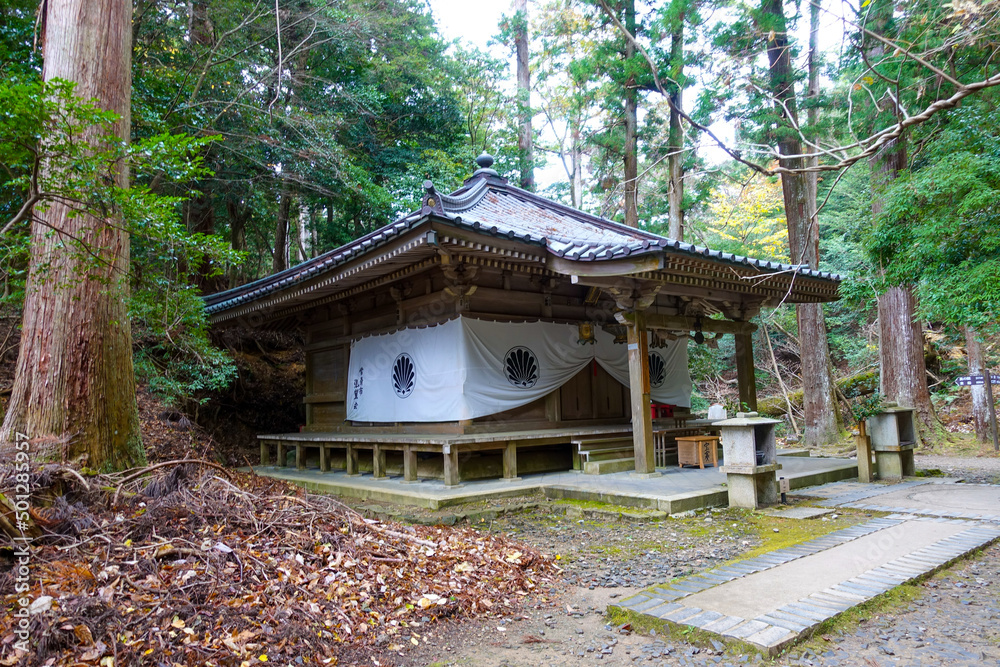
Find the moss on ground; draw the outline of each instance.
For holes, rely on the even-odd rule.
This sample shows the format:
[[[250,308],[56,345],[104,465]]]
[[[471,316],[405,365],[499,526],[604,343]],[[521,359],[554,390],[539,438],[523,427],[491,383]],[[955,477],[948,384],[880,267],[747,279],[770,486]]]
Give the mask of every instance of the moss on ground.
[[[868,520],[872,513],[862,513],[850,511],[838,513],[829,517],[805,520],[778,517],[756,512],[746,511],[747,515],[744,521],[754,529],[760,544],[742,554],[738,560],[745,560],[766,554],[777,550],[794,546],[839,530],[845,529]]]
[[[648,634],[652,631],[668,640],[687,643],[705,648],[713,648],[712,641],[719,641],[719,636],[693,627],[676,625],[660,619],[625,609],[615,605],[610,605],[605,614],[605,618],[608,623],[618,626],[629,624],[633,633]],[[725,653],[729,655],[745,655],[758,653],[759,649],[749,644],[735,640],[726,640]]]

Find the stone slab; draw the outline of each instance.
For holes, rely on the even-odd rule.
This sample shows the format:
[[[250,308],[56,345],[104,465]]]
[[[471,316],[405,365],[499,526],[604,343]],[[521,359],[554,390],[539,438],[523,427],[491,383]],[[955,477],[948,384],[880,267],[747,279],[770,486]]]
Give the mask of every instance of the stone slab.
[[[808,519],[815,519],[835,513],[833,509],[816,507],[798,506],[799,507],[781,508],[769,508],[762,511],[763,514],[782,518],[807,520]]]
[[[964,527],[921,521],[910,521],[874,532],[814,554],[712,588],[685,598],[685,604],[718,611],[729,615],[755,618],[791,602],[834,586],[918,549],[961,532]]]
[[[780,550],[741,564],[759,565],[768,568],[687,596],[671,605],[661,604],[658,617],[680,625],[692,625],[730,640],[737,639],[755,646],[771,657],[811,632],[816,626],[894,587],[899,582],[933,572],[938,566],[1000,538],[1000,529],[986,524],[972,524],[966,521],[938,521],[921,516],[904,521],[875,519],[863,525],[845,529],[794,548],[812,550],[823,544],[819,551],[782,564],[767,565],[783,560],[793,549]],[[893,566],[905,570],[902,576],[892,573]],[[921,558],[921,553],[934,553],[935,558]]]

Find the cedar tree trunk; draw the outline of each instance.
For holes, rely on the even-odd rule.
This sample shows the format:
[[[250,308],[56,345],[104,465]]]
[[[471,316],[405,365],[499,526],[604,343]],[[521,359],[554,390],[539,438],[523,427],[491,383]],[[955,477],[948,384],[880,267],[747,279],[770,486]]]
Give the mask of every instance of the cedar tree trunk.
[[[274,247],[272,267],[272,273],[277,273],[288,268],[289,264],[289,250],[288,235],[290,208],[292,196],[290,184],[286,178],[283,183],[280,196],[279,207],[276,221]]]
[[[634,43],[626,38],[625,49],[625,58],[628,75],[625,81],[623,94],[625,131],[624,144],[624,223],[631,227],[638,227],[637,194],[638,167],[637,146],[637,114],[638,94],[634,75],[629,70],[636,51]],[[626,0],[624,7],[624,24],[629,33],[636,37],[636,19],[635,0]]]
[[[682,12],[677,18],[671,36],[671,66],[672,77],[676,83],[671,85],[669,98],[670,106],[668,146],[669,155],[668,160],[669,182],[668,198],[669,208],[669,220],[668,237],[677,240],[683,240],[684,221],[683,192],[684,137],[681,124],[682,92],[680,81],[683,70],[684,16]]]
[[[531,192],[535,189],[533,166],[534,162],[532,120],[530,100],[530,75],[527,0],[516,0],[514,6],[517,24],[515,39],[515,47],[516,51],[519,130],[518,142],[521,178],[520,187]]]
[[[120,469],[143,464],[145,460],[137,414],[130,328],[127,310],[130,240],[119,219],[76,215],[63,203],[52,203],[44,210],[36,210],[32,228],[32,248],[24,311],[21,344],[12,394],[0,436],[6,447],[20,432],[37,442],[36,457],[85,457],[92,468]],[[44,80],[63,78],[77,83],[74,94],[120,115],[112,130],[117,138],[127,142],[130,133],[131,51],[132,4],[125,0],[49,0],[44,6]],[[123,165],[114,177],[119,187],[128,187],[128,168]],[[65,245],[69,236],[86,245],[86,252]],[[99,129],[92,129],[86,140],[101,142]],[[44,443],[58,443],[58,447],[45,447]]]
[[[924,356],[924,340],[919,322],[916,317],[916,300],[909,285],[902,285],[890,289],[878,299],[880,371],[880,391],[886,398],[903,406],[916,408],[925,427],[933,427],[939,423],[930,400]],[[873,192],[872,212],[875,217],[882,211],[883,203],[880,193],[907,167],[907,150],[906,135],[904,134],[885,145],[880,151],[869,159],[871,186]],[[892,34],[892,3],[877,3],[873,8],[869,22],[870,30],[884,36]],[[876,111],[876,118],[889,123],[895,123],[901,112],[891,102],[891,98],[882,98]],[[878,63],[885,55],[885,46],[881,41],[865,39],[869,62]]]
[[[975,385],[970,387],[972,400],[972,411],[977,439],[983,443],[990,442],[991,434],[986,389],[984,385]],[[970,327],[964,327],[968,359],[968,370],[970,375],[984,375],[987,371],[982,346],[976,331]]]
[[[829,350],[822,306],[818,304],[798,304],[797,311],[804,396],[804,433],[806,443],[813,446],[839,440],[842,424],[836,400],[829,359]],[[805,264],[815,269],[818,265],[818,228],[813,224],[812,215],[816,208],[814,192],[808,176],[803,173],[783,173],[781,177],[788,232],[790,252],[793,264]],[[797,110],[792,67],[782,0],[763,0],[762,11],[771,28],[767,49],[770,66],[770,93],[775,98],[775,112],[784,118],[791,113],[793,121]],[[786,130],[777,144],[781,155],[802,154],[802,145],[798,137]],[[781,166],[800,170],[806,164],[802,158],[780,159]]]

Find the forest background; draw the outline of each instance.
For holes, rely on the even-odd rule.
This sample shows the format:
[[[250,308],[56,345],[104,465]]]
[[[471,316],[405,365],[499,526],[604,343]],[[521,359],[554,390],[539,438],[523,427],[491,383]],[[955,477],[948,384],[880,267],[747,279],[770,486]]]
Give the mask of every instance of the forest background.
[[[243,0],[139,1],[131,21],[131,126],[126,140],[94,146],[87,136],[111,136],[122,115],[75,96],[72,84],[43,77],[43,18],[35,1],[0,1],[0,318],[0,362],[13,363],[30,286],[29,275],[55,275],[51,266],[31,260],[32,245],[45,238],[79,261],[79,282],[88,282],[105,249],[37,215],[58,206],[100,219],[112,212],[132,242],[127,265],[107,280],[124,280],[137,381],[175,409],[209,420],[206,402],[223,403],[247,377],[232,342],[209,330],[199,296],[282,270],[377,228],[415,207],[425,178],[446,192],[460,185],[480,152],[490,152],[511,182],[536,190],[535,170],[549,163],[566,173],[541,193],[594,213],[714,249],[812,266],[844,275],[843,300],[828,306],[777,307],[759,316],[755,347],[762,410],[786,418],[788,431],[815,445],[836,442],[854,417],[886,399],[919,408],[928,443],[950,438],[938,415],[962,394],[952,379],[992,365],[1000,314],[1000,146],[997,99],[1000,2],[982,1],[842,4],[834,15],[824,2],[671,0],[642,6],[631,0],[558,0],[516,3],[498,27],[496,42],[510,53],[508,59],[441,38],[427,5],[413,0],[279,1],[273,4]],[[736,409],[732,342],[723,338],[690,345],[698,408],[719,400]],[[974,389],[965,428],[987,440],[985,394]],[[126,187],[108,175],[125,163],[132,174]],[[721,120],[732,129],[724,142],[708,130]],[[64,277],[40,282],[53,291],[76,281]],[[18,397],[13,386],[0,386],[3,399]],[[21,418],[9,409],[5,430]]]

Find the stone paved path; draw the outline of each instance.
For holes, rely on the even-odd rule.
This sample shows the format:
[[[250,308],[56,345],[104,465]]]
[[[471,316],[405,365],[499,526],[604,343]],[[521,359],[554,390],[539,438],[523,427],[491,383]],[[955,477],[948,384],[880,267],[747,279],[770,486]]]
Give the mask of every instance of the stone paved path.
[[[901,516],[878,519],[785,549],[709,571],[677,583],[649,589],[622,602],[620,607],[643,615],[714,634],[727,641],[736,640],[747,642],[772,655],[811,633],[818,626],[840,614],[909,581],[923,577],[966,554],[1000,539],[1000,527],[968,520]]]
[[[713,570],[686,580],[646,590],[621,602],[621,608],[649,617],[709,633],[727,641],[741,640],[773,656],[809,635],[821,624],[906,582],[919,579],[1000,538],[1000,487],[989,485],[968,485],[917,479],[893,485],[863,485],[850,482],[834,483],[812,490],[826,507],[847,507],[898,513],[795,546]]]

